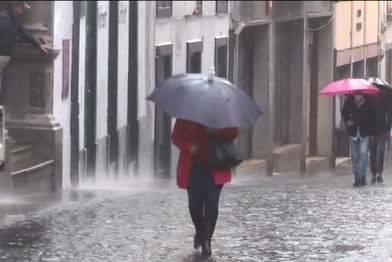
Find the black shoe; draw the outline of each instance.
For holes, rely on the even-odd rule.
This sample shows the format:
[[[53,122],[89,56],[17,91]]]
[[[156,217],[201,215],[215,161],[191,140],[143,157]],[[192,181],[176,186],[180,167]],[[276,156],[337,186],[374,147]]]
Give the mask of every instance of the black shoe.
[[[194,248],[197,249],[201,246],[202,238],[203,232],[202,234],[203,226],[203,209],[199,207],[189,207],[189,209],[192,221],[195,227],[194,245]]]
[[[196,234],[195,233],[194,240],[194,249],[196,249],[196,250],[200,248],[202,244],[202,240],[203,240],[202,236],[200,236]]]
[[[383,183],[383,180],[381,174],[378,176],[377,177],[377,183]]]
[[[372,176],[371,183],[370,181],[371,184],[375,184],[377,180],[376,176]]]
[[[366,179],[361,179],[360,184],[360,186],[365,186],[366,184]]]
[[[218,209],[209,210],[211,209],[205,209],[205,214],[203,222],[203,230],[202,251],[202,256],[206,258],[210,258],[212,254],[211,244],[211,240],[213,236],[214,231],[218,216]]]
[[[207,258],[211,257],[212,253],[211,246],[211,239],[209,238],[203,238],[202,243],[202,255],[203,257],[207,257]]]
[[[353,185],[355,187],[359,187],[360,185],[361,184],[357,181],[355,181]]]

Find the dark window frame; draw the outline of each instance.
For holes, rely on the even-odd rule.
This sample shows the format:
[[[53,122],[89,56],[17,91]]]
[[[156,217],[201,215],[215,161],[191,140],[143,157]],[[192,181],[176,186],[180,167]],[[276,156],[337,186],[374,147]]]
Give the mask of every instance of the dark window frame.
[[[173,1],[156,1],[156,17],[159,18],[167,18],[172,16],[173,6]]]
[[[220,14],[227,13],[228,13],[228,1],[216,1],[216,13]]]
[[[203,1],[201,0],[197,1],[195,1],[196,3],[195,14],[198,15],[202,15],[203,13]]]
[[[200,53],[200,73],[202,70],[202,60],[203,44],[203,40],[200,40],[196,41],[188,41],[187,43],[187,47],[186,66],[186,71],[187,73],[191,73],[191,57],[196,53]]]
[[[227,79],[228,75],[228,37],[216,37],[215,39],[214,60],[214,64],[216,75],[223,78]],[[224,68],[225,74],[224,75],[220,74],[221,69],[218,66],[218,58],[219,60],[218,53],[218,49],[222,47],[225,47],[226,51],[226,53],[225,60],[226,58],[225,65],[226,65],[225,70]]]
[[[172,127],[171,122],[171,117],[161,109],[155,106],[154,136],[154,173],[156,177],[163,178],[170,178],[172,171],[171,161],[172,163],[171,155],[172,153],[170,139]],[[155,45],[155,86],[159,86],[164,80],[173,75],[173,44]],[[158,67],[161,67],[164,78],[162,79],[157,79],[162,75],[158,75]]]

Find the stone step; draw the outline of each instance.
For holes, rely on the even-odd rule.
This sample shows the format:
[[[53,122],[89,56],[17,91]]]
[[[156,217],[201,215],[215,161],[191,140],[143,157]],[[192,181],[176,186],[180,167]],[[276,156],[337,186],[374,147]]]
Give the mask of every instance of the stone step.
[[[247,175],[265,175],[266,173],[266,160],[262,159],[246,159],[248,160],[244,160],[240,165],[236,167],[236,171],[235,169],[236,174]]]
[[[300,171],[301,149],[301,145],[299,144],[288,144],[286,145],[285,145],[274,148],[274,172],[278,173],[293,172],[298,172]]]
[[[15,166],[15,168],[11,174],[13,186],[13,194],[18,195],[30,194],[36,192],[48,192],[53,190],[52,180],[47,178],[54,175],[54,160],[45,160],[32,158],[28,161],[22,162]]]
[[[308,156],[306,159],[306,173],[316,173],[320,171],[325,171],[329,169],[330,169],[329,160],[329,158],[327,157],[313,156]]]
[[[349,166],[351,161],[352,160],[348,157],[339,157],[335,159],[336,163],[336,167]]]
[[[19,163],[27,161],[33,157],[33,148],[31,145],[19,144],[14,144],[12,145],[11,156],[11,166],[12,166]]]

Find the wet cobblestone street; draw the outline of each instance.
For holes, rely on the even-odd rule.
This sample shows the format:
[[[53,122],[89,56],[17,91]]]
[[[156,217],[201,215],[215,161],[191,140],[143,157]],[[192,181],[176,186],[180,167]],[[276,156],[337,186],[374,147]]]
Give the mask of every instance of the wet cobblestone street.
[[[351,175],[327,175],[308,179],[296,175],[276,177],[261,180],[237,179],[222,191],[220,214],[213,241],[213,257],[215,261],[392,261],[392,176],[386,172],[384,184],[353,188]],[[12,217],[4,215],[0,228],[0,261],[61,261],[68,262],[119,261],[200,261],[199,255],[192,250],[193,228],[188,214],[186,192],[176,188],[174,180],[169,182],[134,190],[112,191],[94,191],[101,196],[87,201],[71,201],[66,205]],[[89,191],[81,190],[73,194],[84,194]]]

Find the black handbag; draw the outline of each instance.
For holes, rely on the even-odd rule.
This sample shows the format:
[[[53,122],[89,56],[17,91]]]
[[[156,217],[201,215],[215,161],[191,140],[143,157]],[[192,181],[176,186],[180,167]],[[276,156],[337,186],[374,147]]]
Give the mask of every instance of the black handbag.
[[[208,138],[208,165],[213,168],[222,169],[233,168],[240,164],[243,160],[243,159],[238,149],[233,140],[225,139],[210,135]]]

